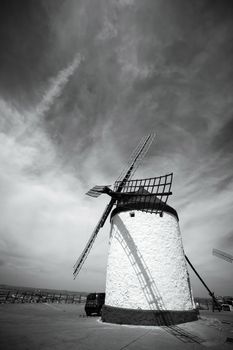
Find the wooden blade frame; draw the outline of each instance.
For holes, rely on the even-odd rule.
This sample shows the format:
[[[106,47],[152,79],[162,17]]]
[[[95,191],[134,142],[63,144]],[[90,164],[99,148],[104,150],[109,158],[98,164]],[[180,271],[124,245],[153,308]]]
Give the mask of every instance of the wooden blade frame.
[[[154,134],[150,134],[140,142],[130,159],[130,165],[128,169],[121,174],[118,187],[116,192],[121,192],[125,185],[125,184],[130,178],[139,164],[139,163],[145,155],[149,148],[155,136]],[[75,279],[77,276],[91,249],[99,231],[104,224],[114,205],[116,201],[114,198],[112,198],[106,208],[86,245],[82,253],[77,261],[74,266],[74,270],[73,275]]]
[[[213,249],[212,254],[222,259],[231,263],[232,263],[233,259],[233,256],[227,253],[217,249]]]
[[[152,143],[155,137],[155,134],[149,134],[149,135],[143,138],[142,139],[130,157],[129,161],[127,162],[127,166],[121,173],[115,182],[126,181],[130,180],[140,164],[141,160],[144,158]],[[127,174],[130,170],[130,175],[129,173],[127,177]]]
[[[115,194],[118,198],[117,205],[124,206],[124,204],[133,209],[137,208],[138,204],[141,211],[158,213],[162,214],[168,198],[172,193],[171,188],[173,177],[173,173],[171,173],[166,175],[152,178],[130,180],[126,182],[124,187],[120,193],[116,192],[119,184],[118,180],[115,182],[114,187]]]
[[[109,191],[109,187],[105,185],[101,186],[95,185],[97,186],[95,186],[86,193],[86,195],[88,195],[95,198],[99,197],[100,195],[104,193],[108,193]]]

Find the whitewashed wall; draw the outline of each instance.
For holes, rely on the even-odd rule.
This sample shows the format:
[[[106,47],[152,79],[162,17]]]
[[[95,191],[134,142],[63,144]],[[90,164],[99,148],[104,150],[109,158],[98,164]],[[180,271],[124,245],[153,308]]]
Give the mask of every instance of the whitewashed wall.
[[[193,300],[189,282],[187,268],[178,221],[175,216],[164,212],[163,217],[155,214],[147,213],[134,210],[135,217],[131,217],[129,211],[116,214],[112,219],[112,224],[110,236],[108,264],[107,268],[106,291],[106,297],[105,304],[110,306],[136,309],[140,308],[146,310],[152,309],[181,310],[190,310],[194,308]]]

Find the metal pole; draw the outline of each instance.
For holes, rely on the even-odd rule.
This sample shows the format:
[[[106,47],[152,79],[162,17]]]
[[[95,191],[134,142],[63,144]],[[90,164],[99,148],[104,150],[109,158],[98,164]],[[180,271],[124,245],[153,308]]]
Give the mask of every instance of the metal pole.
[[[187,261],[197,276],[208,291],[210,296],[212,297],[213,301],[218,307],[219,309],[220,305],[216,298],[215,297],[213,292],[211,292],[211,291],[203,280],[198,273],[186,255],[185,256],[185,257]]]

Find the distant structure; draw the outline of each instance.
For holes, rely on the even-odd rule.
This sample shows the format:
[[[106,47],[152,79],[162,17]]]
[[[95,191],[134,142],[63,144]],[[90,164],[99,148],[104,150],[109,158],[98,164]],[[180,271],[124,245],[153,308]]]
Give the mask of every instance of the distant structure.
[[[151,134],[138,147],[134,153],[127,171],[115,182],[113,190],[106,186],[95,186],[86,194],[96,197],[103,193],[108,194],[111,198],[110,202],[96,227],[83,252],[74,267],[74,276],[78,273],[92,246],[94,239],[106,220],[107,216],[111,213],[111,226],[106,284],[106,295],[105,304],[102,309],[102,320],[105,322],[125,324],[168,325],[192,321],[197,319],[197,315],[191,289],[185,254],[183,248],[177,211],[167,204],[168,197],[172,194],[171,189],[173,174],[144,179],[130,180],[137,161],[142,158],[152,139]]]

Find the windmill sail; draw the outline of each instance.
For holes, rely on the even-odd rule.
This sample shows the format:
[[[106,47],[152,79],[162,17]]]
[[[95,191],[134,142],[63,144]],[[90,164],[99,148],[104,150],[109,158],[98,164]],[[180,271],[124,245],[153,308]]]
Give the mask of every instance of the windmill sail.
[[[166,204],[168,197],[172,194],[171,189],[172,181],[173,177],[173,173],[165,175],[151,178],[130,180],[126,182],[124,187],[120,193],[117,192],[118,184],[117,180],[114,185],[115,194],[113,191],[113,196],[116,196],[118,201],[117,206],[125,206],[130,209],[130,207],[135,208],[140,208],[141,211],[160,213],[162,214],[164,208]]]
[[[233,256],[232,255],[217,249],[213,249],[212,254],[218,257],[231,263],[232,263],[233,259]]]
[[[99,231],[104,224],[115,202],[116,201],[112,199],[106,207],[103,214],[102,215],[94,230],[85,247],[82,253],[74,266],[74,273],[73,271],[74,278],[76,277],[80,270],[87,257]]]
[[[150,134],[142,140],[137,147],[133,153],[130,159],[128,169],[123,171],[118,179],[117,192],[121,192],[125,185],[132,175],[142,159],[145,155],[149,148],[154,138],[154,134]],[[111,198],[111,199],[100,219],[85,247],[82,253],[77,261],[74,266],[74,270],[73,275],[75,279],[77,276],[90,251],[97,236],[99,231],[104,224],[114,205],[117,199]],[[96,193],[101,192],[101,189],[99,189]],[[95,194],[94,197],[98,197]],[[101,188],[105,186],[100,186]],[[94,193],[95,191],[93,191],[93,195]]]
[[[95,198],[99,197],[101,194],[110,192],[110,190],[108,186],[99,186],[97,185],[95,186],[86,193],[86,195],[88,195]]]
[[[127,164],[127,167],[123,170],[119,176],[116,181],[118,183],[123,180],[127,181],[133,176],[139,165],[141,161],[145,156],[151,145],[155,137],[155,134],[149,134],[149,135],[143,138],[142,139],[132,154]],[[127,174],[128,172],[131,172],[127,175]]]
[[[117,207],[124,207],[128,209],[128,210],[137,208],[142,211],[154,213],[159,213],[161,217],[163,214],[163,210],[165,207],[168,209],[167,203],[168,197],[172,194],[171,189],[172,181],[173,177],[173,173],[171,173],[166,175],[157,177],[142,179],[137,179],[133,180],[125,181],[124,186],[120,192],[116,191],[122,182],[116,181],[114,185],[114,189],[112,190],[107,186],[95,186],[87,192],[87,195],[94,197],[98,197],[102,194],[107,194],[113,198],[117,201]]]

